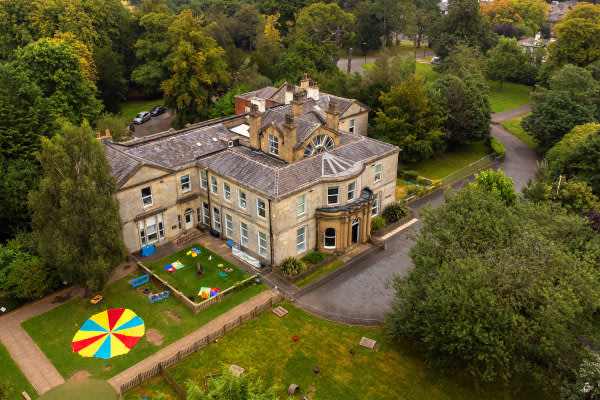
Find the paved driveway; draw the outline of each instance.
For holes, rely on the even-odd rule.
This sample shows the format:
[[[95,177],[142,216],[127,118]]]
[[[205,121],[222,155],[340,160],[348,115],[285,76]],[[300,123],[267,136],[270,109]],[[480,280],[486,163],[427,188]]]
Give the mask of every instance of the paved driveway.
[[[381,250],[367,257],[357,260],[350,269],[322,286],[298,299],[297,304],[307,311],[332,320],[341,320],[352,321],[357,325],[371,325],[382,320],[385,313],[391,310],[390,305],[394,292],[392,288],[386,287],[392,277],[397,275],[404,276],[413,265],[408,253],[413,244],[409,237],[416,233],[422,225],[420,221],[407,229],[386,240],[387,250]],[[491,168],[501,169],[514,180],[516,190],[520,191],[534,175],[536,167],[536,161],[540,159],[538,154],[498,125],[492,125],[492,135],[502,143],[507,151],[505,162],[495,162]],[[443,191],[438,191],[411,204],[411,208],[420,210],[426,203],[436,207],[443,203]],[[517,109],[493,115],[493,121],[500,122],[528,112],[528,105]],[[453,184],[454,189],[462,188],[464,180]],[[473,180],[473,175],[465,179]]]

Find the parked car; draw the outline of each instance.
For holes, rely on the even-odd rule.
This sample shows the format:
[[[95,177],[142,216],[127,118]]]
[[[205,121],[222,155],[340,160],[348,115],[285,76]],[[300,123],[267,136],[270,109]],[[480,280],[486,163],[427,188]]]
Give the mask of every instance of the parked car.
[[[147,111],[141,111],[143,112],[139,112],[133,120],[134,123],[137,124],[141,124],[149,120],[150,120],[151,116],[149,112]]]
[[[431,58],[431,64],[440,64],[440,57],[436,57],[438,56]]]
[[[156,105],[158,106],[153,107],[150,112],[151,116],[157,116],[165,112],[166,110],[166,108],[160,105]]]

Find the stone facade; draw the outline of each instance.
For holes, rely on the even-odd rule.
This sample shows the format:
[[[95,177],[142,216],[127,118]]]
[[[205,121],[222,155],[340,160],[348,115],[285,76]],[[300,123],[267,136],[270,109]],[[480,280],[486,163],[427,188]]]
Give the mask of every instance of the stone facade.
[[[239,244],[241,249],[265,265],[278,265],[289,256],[300,257],[315,249],[340,253],[370,238],[370,223],[372,215],[379,215],[385,207],[394,201],[398,147],[343,131],[339,112],[333,104],[326,112],[325,121],[311,113],[300,114],[290,105],[271,108],[262,114],[254,104],[249,114],[205,122],[177,132],[169,132],[126,143],[104,142],[107,155],[118,180],[118,191],[125,243],[130,252],[149,244],[161,245],[178,238],[189,230],[198,227],[209,229],[216,235]]]

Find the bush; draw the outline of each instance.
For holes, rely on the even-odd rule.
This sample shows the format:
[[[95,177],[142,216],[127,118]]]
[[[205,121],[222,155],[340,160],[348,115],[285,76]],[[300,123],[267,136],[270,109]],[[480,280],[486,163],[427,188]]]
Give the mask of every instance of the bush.
[[[393,203],[386,207],[383,212],[382,215],[388,223],[392,223],[396,222],[407,215],[408,215],[408,208],[401,204],[397,203]]]
[[[283,274],[285,276],[289,278],[294,276],[306,269],[305,264],[300,260],[294,257],[287,257],[279,267]]]
[[[379,230],[385,228],[386,224],[386,222],[384,218],[382,217],[377,216],[377,217],[372,218],[371,223],[371,230]]]
[[[501,142],[500,142],[494,138],[491,138],[490,143],[490,145],[492,149],[497,156],[501,156],[505,155],[506,151],[504,147]]]
[[[418,179],[419,173],[416,171],[404,171],[403,178],[407,181],[414,181]]]
[[[314,265],[318,264],[324,260],[325,256],[324,254],[317,251],[314,251],[307,254],[306,259],[309,263]]]

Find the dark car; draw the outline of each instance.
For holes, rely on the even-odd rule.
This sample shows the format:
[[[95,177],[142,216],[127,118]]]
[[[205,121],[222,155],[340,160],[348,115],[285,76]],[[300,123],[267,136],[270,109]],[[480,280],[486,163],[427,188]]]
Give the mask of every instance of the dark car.
[[[149,112],[147,111],[141,111],[143,112],[139,112],[133,120],[134,123],[137,124],[141,124],[149,120],[150,120],[151,116]]]
[[[160,115],[166,111],[166,108],[160,105],[156,105],[158,106],[153,107],[150,112],[151,116],[156,116]]]

